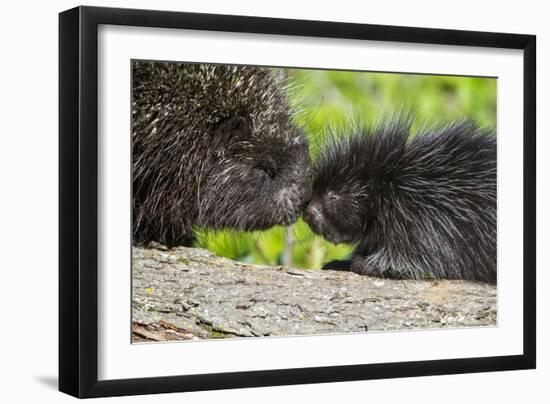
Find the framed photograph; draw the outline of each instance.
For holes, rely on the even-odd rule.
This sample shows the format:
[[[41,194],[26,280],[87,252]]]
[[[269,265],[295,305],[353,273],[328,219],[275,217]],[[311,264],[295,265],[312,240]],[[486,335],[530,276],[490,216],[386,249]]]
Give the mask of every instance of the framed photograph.
[[[77,398],[328,382],[536,368],[535,225],[535,36],[527,35],[143,10],[78,7],[59,14],[60,256],[59,389]]]

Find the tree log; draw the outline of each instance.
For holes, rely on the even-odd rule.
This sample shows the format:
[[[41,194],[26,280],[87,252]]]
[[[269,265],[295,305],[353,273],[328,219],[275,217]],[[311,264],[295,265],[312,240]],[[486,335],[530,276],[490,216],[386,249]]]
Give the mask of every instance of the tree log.
[[[133,247],[133,342],[236,337],[297,335],[453,327],[495,326],[497,321],[497,291],[494,285],[461,281],[419,281],[372,278],[348,272],[263,266],[242,263],[219,257],[203,249],[183,248],[167,249],[157,245],[147,248]]]

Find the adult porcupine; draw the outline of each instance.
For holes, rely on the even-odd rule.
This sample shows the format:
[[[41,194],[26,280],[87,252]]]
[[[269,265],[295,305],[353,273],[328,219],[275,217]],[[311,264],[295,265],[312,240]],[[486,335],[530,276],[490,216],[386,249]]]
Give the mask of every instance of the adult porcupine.
[[[312,199],[305,211],[304,218],[313,231],[336,243],[356,243],[356,250],[350,261],[336,261],[328,264],[325,268],[344,269],[363,274],[396,278],[436,278],[476,280],[496,283],[496,139],[492,130],[480,129],[468,122],[454,123],[439,129],[424,129],[409,141],[411,119],[403,119],[377,128],[344,137],[322,151],[314,166],[315,175]]]
[[[260,230],[279,224],[286,225],[296,221],[311,193],[311,170],[306,138],[291,122],[292,112],[288,104],[284,78],[273,69],[257,67],[157,62],[133,62],[133,235],[135,243],[155,241],[168,245],[189,245],[192,241],[192,229],[195,225],[213,228],[229,228],[243,230]]]

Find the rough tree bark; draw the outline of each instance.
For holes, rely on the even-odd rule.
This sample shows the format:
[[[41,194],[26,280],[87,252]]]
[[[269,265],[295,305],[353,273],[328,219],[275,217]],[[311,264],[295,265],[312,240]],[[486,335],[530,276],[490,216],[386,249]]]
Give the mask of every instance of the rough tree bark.
[[[319,270],[305,270],[282,267],[271,267],[245,264],[218,257],[205,250],[189,248],[165,249],[161,245],[150,248],[133,248],[133,338],[135,342],[234,337],[320,334],[385,330],[496,325],[497,311],[496,288],[492,285],[459,281],[412,281],[377,279],[346,272]]]

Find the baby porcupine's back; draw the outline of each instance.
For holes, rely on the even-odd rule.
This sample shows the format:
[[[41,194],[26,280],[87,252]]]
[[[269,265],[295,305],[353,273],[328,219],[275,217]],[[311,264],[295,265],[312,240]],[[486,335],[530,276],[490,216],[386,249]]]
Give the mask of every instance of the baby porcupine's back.
[[[462,121],[437,129],[424,129],[414,136],[410,137],[410,121],[402,120],[372,130],[364,131],[343,138],[324,151],[316,163],[313,196],[305,216],[312,229],[332,241],[356,243],[357,247],[350,269],[356,272],[384,277],[465,279],[496,282],[496,140],[493,131],[478,128],[472,122]]]

